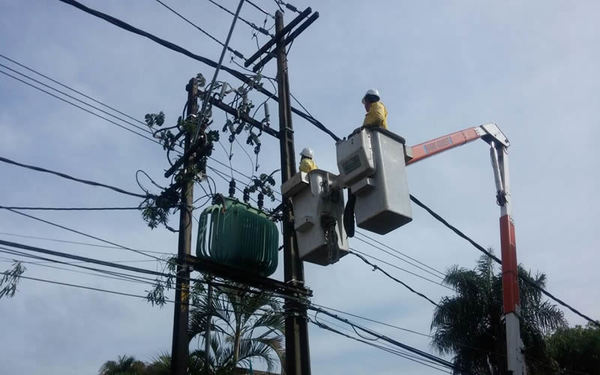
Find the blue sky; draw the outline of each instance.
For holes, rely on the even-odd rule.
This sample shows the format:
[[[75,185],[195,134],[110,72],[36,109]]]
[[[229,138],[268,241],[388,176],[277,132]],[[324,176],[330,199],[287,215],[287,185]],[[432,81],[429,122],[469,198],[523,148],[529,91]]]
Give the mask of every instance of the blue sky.
[[[496,122],[511,141],[510,159],[518,258],[528,269],[547,273],[549,290],[597,319],[600,309],[598,237],[600,172],[597,167],[600,152],[594,141],[600,136],[597,108],[600,101],[600,38],[596,19],[600,5],[592,1],[481,2],[453,1],[293,2],[300,8],[311,6],[321,17],[293,44],[289,57],[291,92],[322,122],[342,137],[360,124],[364,113],[360,100],[366,88],[378,87],[389,112],[389,127],[413,145],[464,128],[488,122]],[[176,120],[186,99],[185,83],[199,72],[211,78],[213,71],[202,64],[119,29],[60,2],[0,0],[0,52],[140,119],[148,112],[165,111],[168,122]],[[23,280],[14,298],[0,300],[1,368],[7,373],[48,374],[94,374],[105,361],[125,352],[145,361],[171,349],[172,306],[156,308],[141,300]],[[137,191],[135,172],[140,168],[159,182],[168,162],[158,146],[2,75],[0,81],[0,156]],[[409,188],[416,196],[483,245],[499,251],[498,215],[492,171],[485,142],[477,142],[408,167]],[[314,291],[314,302],[428,334],[432,306],[350,256],[329,267],[305,265],[307,285]],[[134,198],[2,164],[1,205],[80,206],[131,206],[140,203]],[[430,374],[436,371],[310,326],[312,374]],[[372,236],[437,269],[446,270],[454,264],[472,268],[480,254],[415,206],[413,222],[386,236]],[[38,212],[33,214],[134,248],[175,253],[177,236],[163,229],[149,230],[137,212],[81,213]],[[216,61],[221,47],[152,1],[110,1],[85,3]],[[6,212],[0,212],[0,238],[103,259],[135,261],[137,265],[160,270],[160,266],[130,252],[16,237],[15,234],[87,242],[85,238]],[[334,142],[302,119],[294,117],[296,150],[311,146],[320,167],[337,173]],[[223,41],[232,18],[204,0],[167,2]],[[144,295],[145,286],[29,265],[27,275]],[[391,273],[436,300],[450,291],[388,266]],[[248,26],[238,22],[231,45],[248,57],[257,49]],[[276,142],[264,136],[259,171],[269,173],[278,167]],[[424,350],[433,351],[425,337],[366,323],[377,330]],[[351,246],[411,271],[422,272],[353,238]],[[233,146],[235,168],[252,174],[252,166],[238,145]],[[241,15],[261,25],[265,16],[245,4]],[[565,310],[569,324],[582,324],[583,320]],[[218,146],[214,158],[226,162],[226,153]],[[274,13],[275,1],[257,1]],[[237,1],[223,0],[222,5],[234,10]],[[220,78],[239,86],[232,77],[222,72]],[[264,74],[274,76],[274,63],[267,67]],[[270,101],[272,119],[276,119],[276,105]],[[215,115],[217,129],[225,118]],[[17,68],[2,58],[0,63]]]

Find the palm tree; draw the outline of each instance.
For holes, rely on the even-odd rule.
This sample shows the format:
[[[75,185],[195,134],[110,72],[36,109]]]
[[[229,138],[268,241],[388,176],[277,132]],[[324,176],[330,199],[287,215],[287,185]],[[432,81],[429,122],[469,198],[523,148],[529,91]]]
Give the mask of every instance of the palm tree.
[[[431,327],[433,331],[432,345],[441,353],[454,355],[454,363],[460,370],[455,370],[456,374],[464,373],[497,375],[506,373],[505,325],[502,319],[502,289],[501,274],[495,274],[491,257],[481,256],[474,271],[454,266],[447,274],[443,282],[456,290],[456,295],[443,298],[434,313]],[[554,370],[548,366],[550,362],[545,349],[544,336],[555,329],[566,325],[563,314],[557,307],[542,299],[542,295],[539,290],[519,279],[521,311],[521,333],[525,348],[525,353],[529,374],[547,374]],[[543,289],[547,277],[543,274],[532,275],[519,266],[519,275]]]
[[[283,374],[284,362],[283,335],[284,331],[284,318],[280,304],[270,293],[249,291],[247,285],[234,283],[227,287],[214,288],[212,299],[207,301],[204,284],[195,283],[192,293],[192,302],[194,306],[191,311],[189,334],[190,341],[197,337],[204,343],[207,319],[211,317],[211,334],[209,354],[209,367],[213,374],[228,373],[234,370],[238,365],[251,366],[252,360],[259,360],[265,363],[269,372],[279,363]],[[200,345],[201,350],[194,352],[198,358],[205,358],[204,345]]]
[[[144,375],[145,368],[145,364],[143,362],[136,360],[133,356],[123,355],[119,356],[117,361],[108,361],[103,364],[100,369],[99,375]]]

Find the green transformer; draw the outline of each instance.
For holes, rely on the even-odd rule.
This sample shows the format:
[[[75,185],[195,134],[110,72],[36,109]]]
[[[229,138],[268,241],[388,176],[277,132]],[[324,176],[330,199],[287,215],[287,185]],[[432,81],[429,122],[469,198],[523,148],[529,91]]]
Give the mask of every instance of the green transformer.
[[[278,261],[278,242],[279,236],[276,224],[267,217],[265,213],[235,199],[223,198],[223,203],[213,205],[205,209],[200,217],[196,253],[197,257],[211,260],[218,263],[235,268],[248,273],[265,277],[270,275],[276,270]]]

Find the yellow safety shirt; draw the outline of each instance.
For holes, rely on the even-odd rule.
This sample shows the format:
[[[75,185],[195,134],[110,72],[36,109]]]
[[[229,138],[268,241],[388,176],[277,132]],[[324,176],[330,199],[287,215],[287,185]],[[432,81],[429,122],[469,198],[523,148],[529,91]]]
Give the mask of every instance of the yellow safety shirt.
[[[378,101],[371,104],[368,112],[366,113],[365,118],[363,123],[363,127],[381,127],[387,130],[387,110],[382,102]]]
[[[300,163],[300,167],[299,168],[301,172],[303,172],[307,173],[313,170],[318,168],[314,161],[312,159],[308,158],[303,158]]]

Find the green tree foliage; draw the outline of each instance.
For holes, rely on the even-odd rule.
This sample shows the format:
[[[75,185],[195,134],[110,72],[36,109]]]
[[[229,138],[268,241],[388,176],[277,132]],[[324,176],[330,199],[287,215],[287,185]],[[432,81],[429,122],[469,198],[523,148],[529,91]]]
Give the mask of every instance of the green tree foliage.
[[[502,319],[502,290],[501,273],[494,273],[494,265],[489,257],[482,255],[474,271],[454,266],[447,274],[443,282],[456,290],[456,295],[443,298],[434,313],[431,327],[433,331],[433,346],[441,353],[454,355],[454,363],[461,369],[454,373],[488,374],[493,375],[506,373],[505,325]],[[519,280],[521,311],[521,334],[525,347],[525,353],[529,374],[548,374],[554,372],[546,348],[544,336],[554,330],[565,326],[565,321],[562,313],[557,307],[542,299],[542,293],[530,285]],[[544,274],[533,275],[519,267],[519,274],[540,287],[545,287],[546,278]]]
[[[142,375],[146,374],[146,366],[143,362],[136,360],[133,356],[123,355],[119,356],[117,361],[108,361],[103,364],[100,369],[99,375]]]
[[[559,374],[577,374],[600,375],[600,328],[589,325],[586,327],[577,326],[573,328],[560,328],[546,340],[550,354],[557,363],[560,370]]]
[[[204,341],[207,319],[211,317],[211,335],[209,356],[211,373],[218,374],[223,371],[227,373],[238,366],[249,367],[252,360],[260,360],[265,363],[269,372],[279,363],[283,374],[284,354],[283,340],[284,326],[284,318],[281,306],[270,293],[255,293],[244,290],[248,287],[242,284],[233,284],[229,287],[214,288],[212,298],[208,302],[204,284],[195,283],[192,298],[194,306],[191,311],[189,335],[190,341],[197,337]],[[198,352],[204,357],[204,344]]]
[[[239,374],[239,367],[249,368],[254,361],[263,361],[270,372],[279,364],[284,374],[284,318],[282,307],[272,294],[266,292],[256,293],[248,290],[245,284],[231,283],[229,287],[214,287],[211,301],[207,299],[206,286],[202,283],[194,283],[191,292],[192,306],[188,334],[190,344],[198,338],[199,349],[190,352],[189,375],[228,375]],[[102,365],[99,375],[170,375],[171,357],[167,354],[162,354],[149,363],[145,364],[129,356],[120,356],[117,361],[109,361]],[[208,373],[205,368],[205,359],[204,342],[206,325],[209,315],[211,319],[211,333],[208,368]]]

